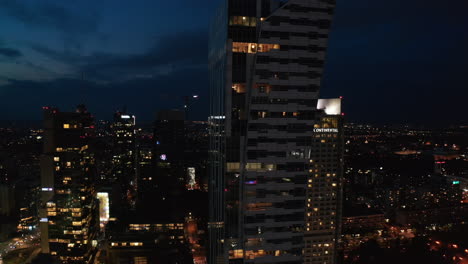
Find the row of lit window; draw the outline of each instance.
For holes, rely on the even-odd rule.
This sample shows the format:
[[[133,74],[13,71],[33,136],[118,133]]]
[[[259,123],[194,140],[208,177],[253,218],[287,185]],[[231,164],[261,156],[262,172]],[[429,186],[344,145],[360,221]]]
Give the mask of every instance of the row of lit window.
[[[129,225],[129,229],[133,231],[146,230],[152,229],[161,230],[167,229],[170,230],[183,230],[184,226],[185,225],[181,223],[178,223],[174,224],[131,224]]]
[[[268,52],[272,50],[279,50],[281,45],[277,44],[261,44],[253,43],[237,42],[233,42],[232,52],[235,53],[263,53]]]
[[[268,255],[277,257],[285,254],[287,253],[283,250],[266,251],[264,250],[249,250],[245,251],[245,257],[244,255],[244,251],[241,249],[238,249],[234,250],[230,250],[229,253],[229,259],[241,259],[239,258],[254,259],[260,257],[266,256]]]
[[[87,149],[87,145],[85,146],[84,146],[81,148],[64,148],[58,147],[56,148],[56,152],[60,152],[75,151],[80,151],[81,149],[86,147]]]
[[[78,128],[78,125],[76,124],[70,125],[72,124],[63,124],[63,128],[65,129],[76,128],[74,129]]]
[[[74,257],[68,256],[60,256],[60,260],[65,261],[71,261],[82,260],[85,258],[82,256],[72,256]]]
[[[232,26],[241,26],[252,27],[256,27],[257,23],[257,19],[256,17],[238,16],[231,16],[229,19],[229,25]],[[261,21],[265,20],[263,19],[265,18],[261,18]]]
[[[49,243],[65,243],[67,244],[71,242],[71,240],[69,239],[49,239]]]
[[[143,243],[141,242],[112,242],[111,245],[113,247],[121,246],[122,247],[138,247],[143,246]]]
[[[246,166],[246,170],[249,171],[272,171],[276,170],[276,164],[255,163],[247,163]],[[240,170],[240,163],[236,162],[231,162],[226,164],[227,166],[227,171],[230,172],[239,172]]]
[[[64,234],[66,235],[71,234],[76,235],[80,235],[82,234],[82,230],[64,230]]]

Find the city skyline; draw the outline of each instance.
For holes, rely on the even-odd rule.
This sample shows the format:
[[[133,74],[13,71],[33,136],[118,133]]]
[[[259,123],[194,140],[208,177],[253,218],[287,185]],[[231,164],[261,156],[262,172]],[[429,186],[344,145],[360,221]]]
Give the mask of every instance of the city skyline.
[[[4,112],[0,120],[0,264],[462,264],[468,264],[468,122],[465,106],[468,95],[468,33],[468,2],[424,0],[354,0],[182,0],[160,1],[91,0],[71,1],[47,0],[0,0],[0,111]]]
[[[135,3],[114,2],[110,11],[108,2],[93,3],[85,1],[73,5],[50,0],[39,3],[9,0],[0,3],[0,13],[5,19],[0,28],[5,34],[0,35],[0,96],[11,99],[0,106],[0,110],[10,112],[1,120],[40,120],[40,107],[45,105],[56,106],[66,110],[68,106],[85,102],[98,119],[110,119],[113,113],[126,105],[141,120],[152,120],[157,109],[180,108],[183,104],[182,96],[199,94],[200,98],[192,115],[194,119],[205,120],[208,114],[207,67],[208,22],[218,2],[214,0],[195,4],[190,1],[175,1],[157,4],[150,1]],[[383,3],[362,0],[354,3],[339,0],[330,39],[330,53],[326,67],[323,98],[342,96],[346,99],[344,108],[349,120],[385,123],[398,123],[404,121],[433,125],[435,120],[443,120],[444,124],[459,124],[465,122],[462,98],[466,97],[466,78],[464,71],[468,62],[468,55],[464,48],[468,40],[463,31],[468,21],[461,10],[466,10],[466,3],[440,3],[436,1],[413,1],[409,3],[398,1],[387,1]],[[111,101],[104,96],[109,93],[114,94]]]

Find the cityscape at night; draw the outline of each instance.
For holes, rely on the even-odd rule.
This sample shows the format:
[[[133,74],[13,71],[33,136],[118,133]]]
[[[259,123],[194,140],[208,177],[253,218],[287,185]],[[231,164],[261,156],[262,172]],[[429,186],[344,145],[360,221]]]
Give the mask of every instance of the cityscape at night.
[[[0,264],[429,264],[468,264],[468,124],[466,102],[468,95],[468,19],[466,2],[339,0],[231,0],[115,1],[0,0],[0,177]]]

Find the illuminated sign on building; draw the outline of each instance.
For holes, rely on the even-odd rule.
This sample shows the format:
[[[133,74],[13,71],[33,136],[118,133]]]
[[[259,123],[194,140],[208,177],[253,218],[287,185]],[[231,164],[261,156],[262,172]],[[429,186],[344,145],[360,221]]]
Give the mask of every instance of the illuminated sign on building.
[[[337,133],[340,131],[336,128],[314,128],[314,132],[317,133]]]
[[[453,181],[453,185],[459,185],[460,183],[460,181]]]
[[[42,218],[41,217],[40,222],[44,223],[48,222],[48,218]]]
[[[160,159],[164,161],[168,160],[167,159],[167,155],[166,154],[162,154],[161,156],[160,154]]]
[[[47,191],[51,192],[49,191],[53,191],[53,188],[42,188],[41,190],[45,192]]]
[[[318,100],[317,109],[324,110],[327,115],[340,115],[342,114],[341,109],[341,99],[339,98],[335,99],[320,99]]]
[[[196,182],[196,171],[194,167],[189,167],[188,169],[187,167],[188,181],[188,185],[190,190],[193,190],[195,188]]]
[[[100,220],[101,224],[109,221],[110,212],[109,211],[109,194],[105,192],[99,192],[98,194],[97,192],[97,197],[100,203],[99,209],[100,213]]]
[[[132,118],[128,115],[122,115],[121,118],[124,119],[129,119]]]

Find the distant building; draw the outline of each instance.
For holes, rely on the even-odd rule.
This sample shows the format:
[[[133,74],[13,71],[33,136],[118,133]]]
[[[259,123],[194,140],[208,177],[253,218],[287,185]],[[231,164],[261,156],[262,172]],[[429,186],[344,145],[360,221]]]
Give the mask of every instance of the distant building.
[[[12,184],[8,183],[5,178],[0,177],[0,242],[6,240],[16,231],[14,227],[15,227],[16,220],[14,212],[15,206],[15,201],[14,188]],[[2,173],[2,169],[0,166],[0,173]]]
[[[397,224],[407,227],[411,227],[430,228],[437,229],[445,226],[456,225],[465,223],[468,218],[468,205],[458,205],[460,206],[446,207],[436,208],[417,210],[398,210],[395,217]]]
[[[386,228],[386,224],[388,224],[388,220],[383,213],[376,210],[369,209],[365,207],[350,206],[347,212],[343,215],[342,232],[343,235],[350,235],[359,234],[364,235],[364,234],[376,232],[378,230],[383,230]]]
[[[184,157],[185,145],[185,112],[177,110],[166,110],[158,112],[156,120],[154,124],[154,143],[153,160],[155,168],[155,183],[157,187],[159,197],[158,200],[167,206],[171,211],[173,208],[173,203],[175,199],[179,199],[180,194],[184,191],[186,182],[186,174]]]
[[[153,144],[153,140],[146,139],[144,143],[140,142],[138,148],[138,166],[137,170],[138,180],[138,192],[139,198],[137,199],[142,199],[142,195],[153,192],[155,189],[155,183],[156,179],[154,171],[153,162],[153,150],[154,152]]]
[[[114,114],[114,119],[111,126],[113,139],[112,158],[113,170],[112,168],[113,180],[120,186],[115,189],[120,189],[117,194],[111,194],[113,206],[116,210],[127,208],[131,208],[135,206],[136,195],[138,186],[136,168],[137,153],[136,144],[136,131],[135,127],[136,121],[136,117],[125,112],[118,112]],[[117,197],[119,193],[122,197]]]
[[[108,243],[106,250],[106,263],[113,264],[141,264],[162,263],[173,264],[186,263],[191,264],[193,261],[187,244],[181,244],[177,241],[172,241],[168,236],[155,234],[127,233],[113,236]]]
[[[75,112],[61,112],[55,108],[44,107],[44,149],[41,161],[41,196],[40,219],[41,242],[42,252],[53,256],[63,263],[90,264],[93,257],[94,250],[97,244],[97,235],[99,226],[98,211],[98,204],[94,187],[94,158],[90,148],[90,141],[93,136],[94,130],[93,118],[84,106],[79,106]]]
[[[151,218],[145,217],[141,218],[136,215],[123,220],[125,221],[110,222],[106,232],[108,236],[106,243],[105,263],[114,264],[138,264],[165,263],[171,264],[184,263],[193,263],[192,258],[184,231],[185,229],[185,223],[155,222]]]
[[[206,192],[208,181],[208,166],[209,160],[208,155],[209,135],[207,122],[197,121],[186,121],[185,149],[186,177],[186,187],[192,190],[196,190],[200,189]]]

